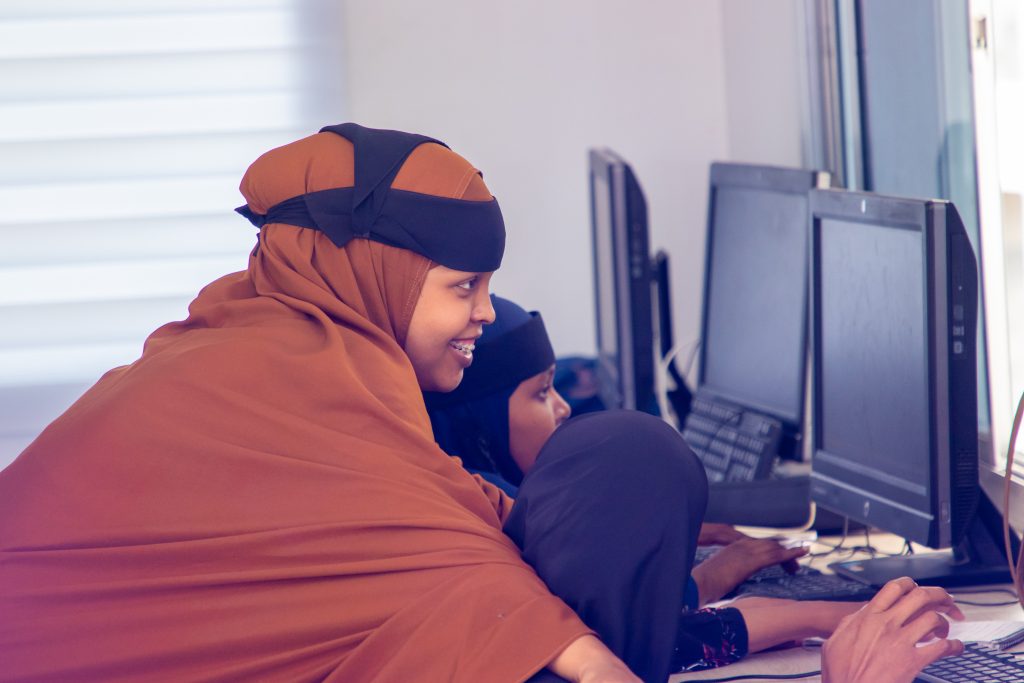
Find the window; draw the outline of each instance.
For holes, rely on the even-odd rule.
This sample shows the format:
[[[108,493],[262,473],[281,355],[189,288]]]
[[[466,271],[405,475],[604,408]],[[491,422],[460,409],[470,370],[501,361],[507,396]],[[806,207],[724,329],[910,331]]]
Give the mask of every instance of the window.
[[[1024,6],[1016,0],[971,1],[975,107],[977,126],[978,174],[986,304],[988,323],[993,424],[998,464],[1002,463],[1007,447],[1014,409],[1024,388],[1024,209],[1024,35]],[[1018,453],[1024,453],[1024,444],[1017,442]],[[1018,472],[1024,475],[1024,466]]]
[[[339,45],[319,33],[341,28],[328,0],[6,0],[0,7],[0,266],[0,469],[106,370],[137,359],[146,335],[164,322],[183,318],[197,289],[221,275],[244,268],[256,231],[231,210],[243,202],[236,187],[246,167],[262,152],[342,120]]]

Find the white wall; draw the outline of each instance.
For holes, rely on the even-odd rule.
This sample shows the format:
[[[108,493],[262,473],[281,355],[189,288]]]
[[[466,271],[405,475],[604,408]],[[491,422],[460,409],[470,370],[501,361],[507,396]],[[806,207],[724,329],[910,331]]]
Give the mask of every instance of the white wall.
[[[350,0],[346,3],[344,34],[349,115],[365,125],[422,132],[442,139],[480,168],[502,206],[508,231],[508,249],[493,290],[531,308],[541,308],[559,354],[594,352],[594,334],[586,150],[593,146],[610,146],[632,163],[648,198],[653,248],[667,248],[672,258],[676,333],[679,340],[695,339],[699,325],[708,163],[719,158],[788,164],[800,162],[798,104],[791,94],[796,78],[793,7],[796,0],[761,2],[754,0],[665,0],[634,3],[586,0],[495,2],[445,0],[423,3],[394,0]],[[765,81],[778,71],[786,72],[785,86],[761,103],[753,93],[772,89]]]
[[[724,0],[718,3],[722,14],[721,29],[725,76],[729,160],[763,164],[801,167],[804,162],[802,121],[805,90],[800,64],[803,57],[804,38],[800,0]]]

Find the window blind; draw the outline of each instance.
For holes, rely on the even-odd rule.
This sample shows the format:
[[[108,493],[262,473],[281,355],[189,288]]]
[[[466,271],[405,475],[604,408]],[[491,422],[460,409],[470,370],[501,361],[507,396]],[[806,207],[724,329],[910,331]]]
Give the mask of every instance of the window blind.
[[[342,120],[339,48],[326,34],[341,32],[328,2],[276,0],[6,0],[0,7],[0,467],[6,466],[52,420],[108,369],[137,359],[146,336],[160,324],[185,317],[188,303],[203,285],[224,274],[244,268],[256,231],[231,210],[243,202],[236,187],[246,167],[262,152]]]

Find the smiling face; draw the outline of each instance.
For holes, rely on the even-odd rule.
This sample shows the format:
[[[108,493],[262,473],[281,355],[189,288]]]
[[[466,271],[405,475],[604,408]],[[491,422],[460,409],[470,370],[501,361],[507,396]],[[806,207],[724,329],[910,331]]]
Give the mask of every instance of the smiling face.
[[[553,387],[554,366],[521,382],[509,399],[509,450],[512,457],[524,474],[533,466],[542,447],[558,426],[570,416],[571,410],[569,406]]]
[[[488,287],[492,273],[476,273],[457,271],[437,265],[428,272],[410,322],[406,341],[405,350],[412,363],[420,388],[426,391],[448,392],[454,390],[461,381],[464,370],[472,363],[472,353],[475,342],[482,332],[483,326],[494,321],[495,315],[489,296]]]

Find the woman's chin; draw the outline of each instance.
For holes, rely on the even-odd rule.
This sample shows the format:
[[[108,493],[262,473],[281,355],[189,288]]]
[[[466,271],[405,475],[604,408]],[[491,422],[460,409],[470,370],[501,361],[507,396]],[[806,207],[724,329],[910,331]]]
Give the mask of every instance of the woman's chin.
[[[458,387],[462,380],[464,372],[460,367],[455,373],[446,373],[442,376],[436,375],[430,379],[431,386],[421,386],[422,390],[443,393],[447,393],[453,391]]]

